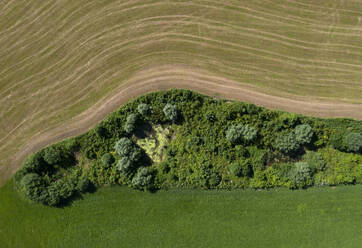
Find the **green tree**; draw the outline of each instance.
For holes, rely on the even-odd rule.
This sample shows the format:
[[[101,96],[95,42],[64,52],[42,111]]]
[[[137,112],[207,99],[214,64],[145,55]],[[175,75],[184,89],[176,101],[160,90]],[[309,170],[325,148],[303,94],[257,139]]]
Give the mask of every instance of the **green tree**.
[[[140,114],[145,117],[149,115],[151,111],[151,109],[149,105],[144,103],[142,103],[138,105],[137,109]]]
[[[136,125],[138,118],[139,117],[135,114],[133,113],[128,116],[125,124],[124,129],[127,133],[131,133],[136,129]]]
[[[275,148],[281,152],[285,153],[286,154],[291,154],[298,150],[300,147],[299,143],[298,142],[295,137],[294,133],[288,133],[286,134],[282,134],[278,136],[275,142]]]
[[[112,155],[108,153],[106,153],[102,156],[101,160],[104,166],[107,168],[112,165],[112,164],[114,161],[114,159]]]
[[[358,133],[352,132],[351,132],[346,135],[345,134],[344,140],[344,144],[345,142],[348,151],[351,152],[358,152],[362,150],[362,135]]]
[[[255,139],[257,135],[257,131],[254,127],[247,125],[243,126],[245,125],[237,124],[239,125],[232,125],[226,132],[226,139],[230,141],[232,143],[237,143],[241,141],[242,139],[246,141],[251,141]]]
[[[132,153],[134,149],[134,145],[130,139],[123,137],[125,138],[122,138],[118,141],[116,143],[114,147],[115,150],[119,156],[128,156]]]
[[[38,174],[34,173],[30,173],[25,175],[22,179],[20,183],[20,187],[21,189],[24,193],[27,198],[35,202],[42,202],[45,196],[46,191],[45,190],[45,185],[43,179]]]
[[[47,164],[52,165],[60,163],[62,160],[61,152],[57,149],[55,147],[51,146],[43,150],[43,156],[44,160]]]
[[[303,160],[309,165],[312,172],[313,173],[317,173],[315,172],[321,171],[325,168],[326,162],[325,162],[321,153],[312,151],[307,151],[307,153],[303,156]]]
[[[133,186],[136,188],[145,190],[150,188],[152,185],[153,177],[153,173],[151,168],[144,167],[140,167],[137,171],[137,172],[133,178],[132,181]]]
[[[173,105],[169,103],[168,104],[167,103],[163,109],[163,111],[167,119],[171,121],[176,122],[178,118],[178,110],[177,106]]]
[[[313,131],[312,127],[308,124],[304,124],[296,126],[295,131],[294,129],[295,137],[296,141],[300,144],[309,144],[311,141],[313,135]]]
[[[291,170],[289,176],[293,184],[294,188],[303,188],[307,186],[311,185],[311,170],[309,165],[305,162],[297,162]]]

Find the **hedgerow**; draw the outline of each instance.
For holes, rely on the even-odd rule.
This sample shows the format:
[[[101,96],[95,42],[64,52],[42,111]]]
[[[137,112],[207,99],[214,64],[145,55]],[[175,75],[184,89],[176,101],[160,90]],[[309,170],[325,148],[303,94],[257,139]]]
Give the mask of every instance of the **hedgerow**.
[[[90,131],[84,134],[45,148],[29,156],[14,177],[19,189],[30,200],[49,205],[62,205],[74,196],[84,193],[91,187],[100,187],[107,184],[127,185],[140,190],[154,190],[178,187],[212,189],[287,187],[293,189],[315,186],[362,183],[362,160],[361,147],[362,121],[346,119],[326,119],[316,118],[262,108],[251,104],[233,101],[218,100],[185,90],[172,90],[153,93],[142,96],[121,107]],[[145,151],[136,144],[141,139],[146,146],[150,136],[166,138],[160,143],[156,137]],[[152,149],[157,149],[158,159],[162,153],[162,162],[154,162]],[[164,143],[165,147],[152,147]]]

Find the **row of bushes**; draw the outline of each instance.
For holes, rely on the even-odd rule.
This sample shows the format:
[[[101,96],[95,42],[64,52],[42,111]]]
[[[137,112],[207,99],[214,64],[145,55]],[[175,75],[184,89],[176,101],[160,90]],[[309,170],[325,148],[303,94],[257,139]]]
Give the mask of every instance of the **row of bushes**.
[[[111,114],[92,130],[80,136],[49,147],[29,157],[24,163],[24,167],[17,173],[16,180],[20,188],[30,199],[50,205],[58,204],[73,195],[83,191],[79,184],[86,179],[97,187],[106,184],[122,184],[145,190],[175,187],[204,188],[240,188],[249,187],[260,188],[277,187],[302,188],[314,185],[332,185],[350,183],[360,183],[362,162],[362,122],[348,119],[320,119],[266,109],[251,104],[218,100],[185,90],[173,90],[148,94],[138,98],[123,106],[117,111]],[[167,156],[161,163],[153,163],[152,159],[135,142],[145,136],[143,129],[147,126],[160,125],[168,128],[174,134],[164,149]],[[51,192],[59,192],[57,200],[41,200],[50,198]]]

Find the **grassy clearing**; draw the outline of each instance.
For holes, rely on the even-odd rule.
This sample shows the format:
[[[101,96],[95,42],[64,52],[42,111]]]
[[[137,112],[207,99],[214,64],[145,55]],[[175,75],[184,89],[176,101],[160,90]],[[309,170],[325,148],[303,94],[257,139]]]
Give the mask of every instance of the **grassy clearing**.
[[[56,2],[19,0],[0,2],[0,94],[0,165],[3,169],[11,163],[10,159],[33,135],[53,128],[79,114],[103,98],[109,97],[123,84],[145,69],[153,68],[157,71],[160,66],[169,65],[187,67],[197,71],[206,71],[213,75],[228,78],[271,94],[282,95],[291,94],[316,98],[324,98],[361,103],[362,85],[360,80],[362,72],[361,40],[360,31],[362,23],[360,15],[362,5],[357,1],[312,1],[306,0],[294,2],[286,0],[271,1],[267,0],[255,1],[233,0],[229,1],[201,0],[187,1],[183,0],[165,1],[147,0],[127,1],[123,0],[83,1],[60,0]],[[189,75],[191,71],[185,70],[185,75]]]
[[[354,186],[331,188],[316,188],[298,191],[208,191],[186,190],[160,191],[154,194],[140,192],[121,187],[112,187],[104,188],[93,194],[86,194],[83,200],[76,201],[70,206],[58,209],[29,203],[20,198],[13,190],[13,185],[9,183],[0,189],[0,242],[3,247],[151,247],[311,247],[346,247],[361,247],[362,241],[361,221],[362,205],[362,186]]]

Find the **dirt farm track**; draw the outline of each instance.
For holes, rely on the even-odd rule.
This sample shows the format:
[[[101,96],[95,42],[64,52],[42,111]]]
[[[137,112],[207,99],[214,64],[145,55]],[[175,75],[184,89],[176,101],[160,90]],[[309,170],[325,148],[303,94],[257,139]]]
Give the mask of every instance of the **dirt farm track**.
[[[253,103],[269,108],[322,117],[344,117],[362,120],[362,2],[355,0],[346,1],[334,0],[325,1],[303,0],[260,0],[256,1],[238,0],[223,1],[209,0],[58,0],[54,1],[22,0],[3,0],[0,4],[0,184],[10,178],[27,155],[45,146],[68,137],[80,134],[91,128],[124,103],[135,97],[150,92],[173,88],[189,89],[219,98],[232,99]]]

